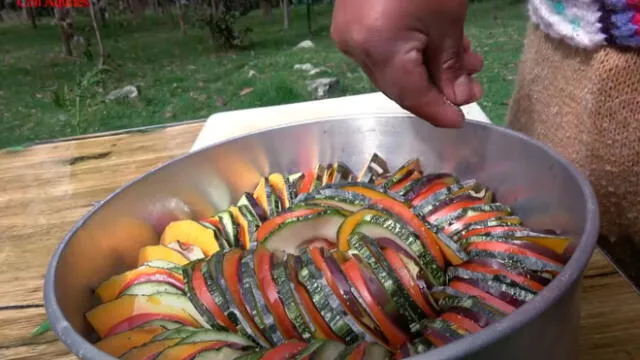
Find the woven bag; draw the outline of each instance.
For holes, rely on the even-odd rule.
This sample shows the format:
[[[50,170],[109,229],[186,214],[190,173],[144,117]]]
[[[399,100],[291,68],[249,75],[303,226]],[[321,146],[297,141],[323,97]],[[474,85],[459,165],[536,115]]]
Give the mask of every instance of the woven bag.
[[[556,150],[573,163],[586,175],[595,190],[601,212],[601,233],[611,240],[624,237],[634,239],[634,248],[640,248],[640,139],[640,51],[623,51],[608,47],[592,51],[577,49],[560,40],[551,39],[534,25],[530,25],[526,37],[524,51],[520,62],[514,95],[511,101],[506,126],[539,140]]]

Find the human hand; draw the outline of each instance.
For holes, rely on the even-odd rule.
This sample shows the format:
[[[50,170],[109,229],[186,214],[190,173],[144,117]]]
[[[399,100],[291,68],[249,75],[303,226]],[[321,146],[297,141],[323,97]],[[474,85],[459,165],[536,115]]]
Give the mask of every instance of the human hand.
[[[464,116],[458,107],[478,100],[482,95],[482,86],[471,76],[480,71],[483,65],[482,56],[470,50],[470,42],[465,38],[463,29],[467,8],[467,0],[336,0],[333,13],[331,35],[339,49],[360,64],[375,86],[405,109],[439,127],[461,127],[464,121]]]

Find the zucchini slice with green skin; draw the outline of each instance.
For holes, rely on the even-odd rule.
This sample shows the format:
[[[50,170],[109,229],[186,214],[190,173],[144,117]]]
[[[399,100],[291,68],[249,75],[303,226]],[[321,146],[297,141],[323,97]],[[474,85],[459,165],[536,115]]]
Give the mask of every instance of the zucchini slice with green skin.
[[[419,183],[422,176],[422,172],[412,172],[407,178],[389,187],[389,191],[393,192],[404,198],[409,191]]]
[[[371,200],[367,197],[355,192],[338,189],[328,188],[322,188],[310,193],[306,193],[298,198],[293,205],[294,209],[305,204],[315,204],[337,208],[352,212],[356,211],[370,204]]]
[[[554,277],[563,270],[563,266],[561,265],[530,256],[500,251],[482,250],[470,249],[468,252],[471,259],[496,259],[510,265],[526,269],[535,273],[547,273]]]
[[[268,339],[271,344],[275,345],[283,343],[286,340],[277,327],[273,315],[266,304],[262,294],[259,289],[257,282],[257,275],[254,266],[255,262],[254,257],[255,250],[253,249],[245,252],[240,262],[240,276],[242,293],[248,310],[258,326],[263,335]]]
[[[231,212],[227,210],[225,210],[218,213],[217,216],[220,220],[223,230],[227,244],[227,248],[231,248],[240,247],[240,244],[238,232],[238,226],[235,221]]]
[[[151,295],[159,293],[165,293],[184,294],[182,291],[168,284],[160,282],[145,282],[132,285],[120,294],[120,296],[125,295]]]
[[[436,206],[431,207],[429,211],[421,212],[424,219],[432,223],[438,219],[451,213],[463,208],[473,206],[490,204],[493,198],[493,193],[487,188],[476,183],[470,187],[466,187],[462,190],[453,194],[442,201],[438,202]]]
[[[260,360],[263,356],[268,350],[264,349],[265,350],[258,350],[244,354],[244,355],[234,358],[234,360]]]
[[[200,224],[205,227],[213,231],[214,235],[214,237],[218,245],[220,250],[228,249],[229,247],[229,243],[226,239],[226,236],[221,228],[221,227],[216,226],[211,223],[204,221],[199,221]]]
[[[256,228],[255,223],[250,222],[248,220],[237,206],[232,206],[227,209],[232,214],[234,223],[237,230],[237,244],[240,248],[245,249],[249,249],[252,245],[251,241],[252,235],[256,233]]]
[[[289,208],[292,201],[295,199],[297,191],[293,189],[293,188],[285,176],[279,173],[273,173],[268,176],[269,183],[280,202],[282,210]]]
[[[244,328],[244,334],[262,346],[267,347],[271,346],[270,342],[262,333],[248,308],[249,306],[245,300],[242,285],[242,278],[240,275],[240,262],[243,255],[243,251],[239,249],[232,249],[225,252],[222,262],[222,267],[223,281],[217,281],[223,293],[228,295],[228,299],[229,309],[226,313],[231,320],[239,324],[238,329],[242,333]],[[219,266],[216,264],[214,268]]]
[[[432,192],[425,192],[412,199],[411,202],[415,214],[424,216],[446,199],[464,190],[466,185],[456,182]]]
[[[310,341],[303,351],[302,351],[295,356],[294,360],[306,360],[314,358],[312,357],[315,351],[320,347],[327,341],[331,341],[330,340],[320,339],[317,339]]]
[[[442,318],[430,319],[425,321],[423,333],[425,338],[426,338],[437,347],[440,347],[455,341],[463,337],[468,334],[465,330]]]
[[[366,262],[386,291],[393,300],[400,314],[405,318],[405,322],[409,324],[409,331],[412,333],[418,333],[420,329],[420,322],[428,317],[413,300],[400,281],[384,256],[383,252],[373,239],[360,232],[354,232],[349,237],[349,243],[351,246],[351,252],[355,252],[359,254],[361,259]]]
[[[228,305],[224,296],[221,296],[220,290],[214,282],[214,278],[209,268],[209,261],[203,261],[199,267],[195,267],[192,275],[194,288],[199,299],[220,327],[226,331],[238,332],[237,321],[232,321],[227,315]],[[218,260],[222,258],[223,254],[215,254],[209,259],[214,258]],[[220,304],[224,304],[223,308]]]
[[[262,177],[259,183],[253,193],[253,195],[256,200],[265,211],[268,217],[270,218],[276,215],[282,211],[282,205],[277,195],[266,177]]]
[[[412,183],[411,187],[404,195],[406,201],[415,205],[439,190],[451,185],[459,182],[456,177],[449,173],[430,173],[423,176],[417,181]]]
[[[175,263],[169,261],[163,260],[152,260],[141,265],[141,267],[144,266],[152,267],[170,270],[170,271],[181,274],[182,270],[181,266]]]
[[[370,183],[370,184],[374,183],[377,179],[386,175],[390,174],[390,171],[388,165],[384,159],[376,153],[374,153],[368,162],[366,166],[362,169],[357,178],[358,182]]]
[[[311,341],[315,338],[313,334],[315,330],[307,318],[297,297],[297,295],[291,286],[288,276],[285,262],[286,260],[281,260],[274,256],[274,261],[272,265],[272,275],[277,287],[277,294],[284,304],[285,310],[288,317],[305,341]]]
[[[302,266],[298,274],[298,279],[307,290],[310,295],[315,306],[329,325],[332,331],[342,339],[349,345],[362,340],[366,334],[360,327],[345,311],[342,307],[339,301],[328,285],[323,277],[321,272],[315,265],[309,254],[307,249],[303,249],[300,255]]]
[[[202,301],[198,296],[193,282],[193,276],[194,270],[196,266],[200,266],[204,260],[197,260],[191,262],[187,264],[183,267],[183,276],[185,280],[185,289],[186,295],[189,300],[200,315],[212,328],[217,329],[223,329],[221,327]]]
[[[239,205],[238,208],[240,212],[247,222],[248,233],[251,246],[255,245],[256,241],[256,236],[258,228],[261,226],[261,222],[255,215],[248,206],[244,205]]]
[[[221,251],[208,258],[206,264],[206,269],[203,264],[203,273],[208,291],[215,303],[219,308],[222,313],[220,316],[219,322],[225,325],[229,331],[236,332],[255,340],[255,336],[251,335],[251,329],[244,321],[239,311],[228,297],[229,291],[224,281],[223,272],[223,261],[225,256],[225,252]]]
[[[157,335],[153,337],[152,341],[158,341],[168,339],[173,339],[177,338],[182,339],[190,336],[198,332],[207,331],[206,329],[189,327],[190,326],[181,326],[164,332]]]
[[[238,207],[247,206],[252,212],[255,218],[257,218],[260,222],[264,222],[269,218],[267,213],[265,209],[258,203],[253,194],[249,193],[244,193],[240,199],[237,204]]]
[[[224,341],[208,341],[204,342],[186,343],[180,342],[160,352],[154,359],[157,360],[192,360],[198,355],[207,352],[207,356],[212,354],[231,356],[241,353],[233,348],[232,344]],[[216,356],[212,359],[217,359],[221,358]]]
[[[456,225],[465,220],[465,222],[483,221],[490,220],[496,217],[504,216],[508,216],[512,214],[512,210],[506,205],[498,203],[491,203],[493,204],[471,206],[460,209],[438,219],[433,222],[434,225],[441,229],[447,229],[447,233],[450,234],[457,232],[460,225]],[[482,215],[493,216],[489,218],[482,217]]]
[[[268,310],[273,317],[276,327],[285,339],[303,340],[304,339],[288,316],[283,299],[279,295],[278,286],[272,274],[274,259],[274,254],[263,246],[261,245],[256,247],[253,253],[254,264],[252,264],[256,275],[257,289],[260,292]]]
[[[263,224],[258,231],[257,236],[257,241],[264,244],[270,251],[283,251],[294,254],[298,253],[300,245],[311,239],[326,239],[335,243],[336,231],[346,217],[345,213],[336,209],[301,209],[283,213],[278,216],[271,219]]]
[[[166,320],[152,320],[141,325],[138,327],[153,327],[157,326],[162,327],[168,330],[171,330],[180,327],[185,326],[182,324],[177,322]]]
[[[318,163],[313,173],[312,181],[311,186],[308,192],[312,192],[321,187],[326,184],[323,183],[326,177],[327,168],[323,165]]]
[[[333,292],[340,302],[343,308],[359,325],[365,332],[379,342],[387,344],[388,340],[378,325],[370,315],[368,310],[359,297],[354,293],[354,289],[350,286],[336,258],[325,248],[308,248],[307,251],[315,265],[321,272],[327,284]]]
[[[390,178],[384,182],[380,187],[384,189],[388,189],[401,182],[411,176],[414,172],[418,172],[421,176],[421,167],[419,159],[415,158],[407,161],[399,168],[395,172],[391,174]]]
[[[462,281],[505,302],[514,307],[518,308],[530,301],[535,297],[535,293],[525,289],[517,285],[516,286],[504,283],[499,281],[469,277],[453,276],[450,281],[450,283],[456,281]]]
[[[455,239],[463,239],[485,233],[489,229],[497,227],[503,227],[507,228],[514,227],[522,227],[522,220],[516,216],[499,216],[494,218],[482,220],[466,224],[450,236]]]
[[[243,336],[225,331],[204,330],[202,331],[197,331],[185,337],[180,343],[181,344],[202,342],[215,341],[222,341],[237,345],[241,347],[248,348],[253,348],[257,347],[255,343],[244,337]]]
[[[361,232],[373,238],[387,238],[392,239],[399,245],[418,259],[426,280],[432,286],[439,286],[444,284],[445,273],[438,265],[433,256],[425,247],[416,234],[397,218],[374,209],[364,209],[348,217],[340,226],[338,230],[338,246],[341,251],[347,251],[351,248],[348,242],[348,236],[354,232]]]
[[[538,291],[539,287],[532,288],[526,285],[529,284],[522,284],[511,278],[504,275],[493,274],[485,272],[469,270],[463,267],[458,266],[454,267],[449,267],[447,270],[447,274],[448,282],[457,277],[458,278],[471,279],[489,282],[498,282],[515,289],[525,290],[528,293],[535,295]]]
[[[338,356],[346,347],[344,344],[334,341],[324,341],[319,347],[315,349],[310,358],[314,360],[335,360]]]
[[[467,237],[466,241],[473,241],[473,239],[479,238],[488,239],[493,238],[497,239],[498,238],[522,241],[526,241],[537,245],[545,247],[561,255],[566,258],[570,257],[568,250],[573,241],[571,238],[555,235],[550,235],[534,232],[528,229],[520,230],[507,230],[495,230],[488,234],[476,235]]]
[[[443,287],[432,290],[432,295],[437,299],[439,308],[444,312],[452,312],[457,313],[471,320],[481,327],[486,327],[498,321],[507,316],[507,314],[487,304],[477,297],[473,296],[469,296],[463,293],[449,287]]]
[[[233,348],[228,346],[227,346],[214,350],[209,350],[203,351],[197,354],[192,360],[219,360],[236,359],[241,356],[248,352],[243,350]]]

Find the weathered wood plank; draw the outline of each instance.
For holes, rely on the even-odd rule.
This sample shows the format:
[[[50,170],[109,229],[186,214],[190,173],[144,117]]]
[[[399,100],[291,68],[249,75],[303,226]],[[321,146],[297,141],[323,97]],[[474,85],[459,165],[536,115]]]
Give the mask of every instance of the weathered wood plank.
[[[145,133],[138,133],[40,145],[17,152],[0,152],[0,284],[20,284],[20,286],[0,286],[0,307],[12,305],[42,303],[42,280],[52,252],[75,222],[92,207],[92,203],[101,200],[119,187],[163,163],[187,152],[198,134],[202,123],[167,128]]]

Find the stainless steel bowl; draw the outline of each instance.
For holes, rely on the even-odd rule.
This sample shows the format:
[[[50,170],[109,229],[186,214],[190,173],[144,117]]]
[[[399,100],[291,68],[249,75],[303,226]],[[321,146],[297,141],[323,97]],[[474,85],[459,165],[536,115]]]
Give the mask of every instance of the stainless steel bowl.
[[[318,162],[344,161],[353,169],[361,169],[373,152],[380,153],[393,166],[398,166],[411,157],[419,157],[425,171],[451,171],[462,178],[474,178],[496,190],[498,201],[511,205],[529,227],[560,230],[578,240],[577,249],[562,273],[533,300],[506,318],[480,332],[415,358],[420,359],[575,359],[580,313],[579,293],[581,276],[595,248],[599,225],[597,203],[589,183],[572,165],[542,144],[504,128],[471,121],[462,129],[437,129],[416,118],[403,116],[363,116],[350,118],[330,118],[262,131],[214,145],[170,162],[118,190],[76,224],[55,251],[46,274],[44,293],[46,308],[52,327],[60,339],[75,355],[85,359],[114,359],[93,346],[88,340],[91,330],[83,315],[95,304],[91,291],[107,277],[135,266],[139,248],[158,242],[160,230],[173,219],[208,216],[236,201],[242,192],[253,189],[260,177],[272,172],[289,172],[310,168]]]

